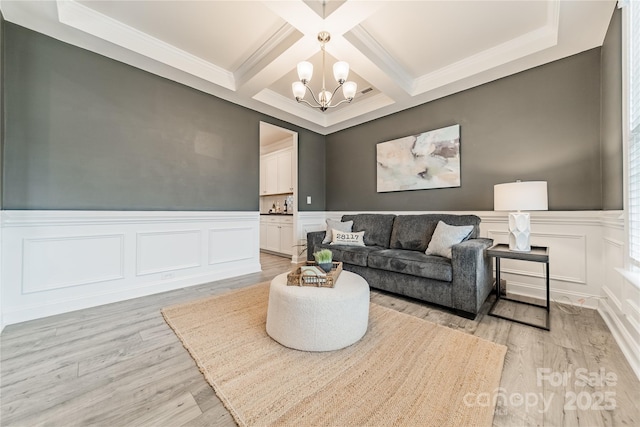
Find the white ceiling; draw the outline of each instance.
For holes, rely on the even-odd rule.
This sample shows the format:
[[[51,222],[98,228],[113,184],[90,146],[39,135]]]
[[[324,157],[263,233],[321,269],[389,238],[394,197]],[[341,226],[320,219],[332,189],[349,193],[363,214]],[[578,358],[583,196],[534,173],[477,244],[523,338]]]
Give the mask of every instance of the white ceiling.
[[[100,1],[86,0],[12,1],[0,0],[0,8],[6,20],[137,67],[322,134],[330,133],[602,45],[616,0],[596,1],[521,0],[501,1],[406,1],[330,0],[325,6],[318,0],[236,1]],[[311,86],[319,88],[321,55],[316,33],[323,30],[331,32],[331,40],[327,45],[327,90],[335,87],[330,68],[336,59],[348,61],[352,69],[350,78],[358,83],[358,91],[373,88],[366,94],[358,93],[353,103],[323,112],[295,101],[291,93],[291,84],[296,77],[296,63],[310,59],[315,65]]]

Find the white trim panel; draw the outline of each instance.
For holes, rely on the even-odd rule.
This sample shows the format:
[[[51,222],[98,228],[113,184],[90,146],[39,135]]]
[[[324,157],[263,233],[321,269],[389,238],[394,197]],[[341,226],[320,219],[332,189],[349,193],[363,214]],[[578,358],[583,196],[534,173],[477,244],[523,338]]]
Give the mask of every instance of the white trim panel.
[[[175,231],[164,231],[137,233],[137,249],[136,272],[138,276],[165,272],[184,269],[200,267],[200,230],[191,230],[181,231],[177,230]]]
[[[255,251],[255,241],[256,243],[255,229],[251,227],[236,227],[234,228],[217,228],[209,230],[209,257],[208,262],[210,265],[227,263],[251,259]]]
[[[2,216],[1,308],[3,325],[15,323],[123,300],[261,271],[259,259],[259,212],[143,212],[97,211],[3,211]]]
[[[92,235],[44,238],[23,238],[22,268],[23,280],[21,293],[25,294],[116,280],[124,278],[124,233],[113,235]]]

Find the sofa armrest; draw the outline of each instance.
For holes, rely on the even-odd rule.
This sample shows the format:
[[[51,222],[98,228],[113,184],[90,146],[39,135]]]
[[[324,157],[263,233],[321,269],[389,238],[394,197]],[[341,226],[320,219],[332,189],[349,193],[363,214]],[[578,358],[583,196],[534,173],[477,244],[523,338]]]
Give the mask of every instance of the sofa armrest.
[[[465,241],[452,247],[452,298],[453,308],[471,314],[477,314],[493,287],[493,271],[491,258],[486,254],[486,250],[493,245],[493,239],[478,238]]]
[[[327,231],[317,231],[313,232],[307,232],[307,261],[314,261],[313,253],[317,251],[316,248],[323,241]]]

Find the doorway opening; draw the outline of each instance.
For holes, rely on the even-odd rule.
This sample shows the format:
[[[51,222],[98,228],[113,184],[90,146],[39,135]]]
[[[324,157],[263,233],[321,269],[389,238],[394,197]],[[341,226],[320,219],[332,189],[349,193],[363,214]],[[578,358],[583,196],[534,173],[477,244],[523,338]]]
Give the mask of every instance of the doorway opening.
[[[260,187],[259,191],[260,221],[260,250],[266,252],[285,257],[292,258],[296,255],[298,198],[298,133],[272,124],[260,121]]]

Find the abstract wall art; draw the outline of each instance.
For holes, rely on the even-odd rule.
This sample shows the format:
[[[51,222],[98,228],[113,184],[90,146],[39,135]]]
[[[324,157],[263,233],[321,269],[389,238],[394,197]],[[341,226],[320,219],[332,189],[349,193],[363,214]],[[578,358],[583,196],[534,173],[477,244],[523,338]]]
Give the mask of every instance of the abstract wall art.
[[[377,163],[377,192],[386,192],[456,187],[460,187],[460,124],[380,143],[376,145]]]

